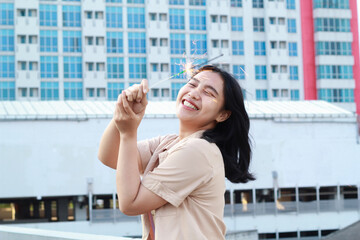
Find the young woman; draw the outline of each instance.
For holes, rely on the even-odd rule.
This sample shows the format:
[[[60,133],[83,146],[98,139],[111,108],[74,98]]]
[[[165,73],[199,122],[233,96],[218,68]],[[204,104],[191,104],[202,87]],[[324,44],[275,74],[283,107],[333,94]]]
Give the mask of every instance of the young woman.
[[[225,239],[225,226],[223,219],[225,184],[225,177],[235,183],[244,183],[255,178],[249,173],[251,150],[249,135],[249,119],[245,109],[241,88],[235,79],[228,73],[214,66],[206,65],[198,70],[180,90],[176,102],[176,112],[180,122],[179,135],[169,135],[148,140],[137,142],[137,129],[144,115],[147,102],[146,95],[148,88],[146,79],[139,85],[135,85],[124,91],[119,95],[113,119],[106,129],[101,139],[98,157],[105,165],[116,169],[116,183],[120,210],[127,215],[137,215],[142,214],[143,226],[143,239]]]

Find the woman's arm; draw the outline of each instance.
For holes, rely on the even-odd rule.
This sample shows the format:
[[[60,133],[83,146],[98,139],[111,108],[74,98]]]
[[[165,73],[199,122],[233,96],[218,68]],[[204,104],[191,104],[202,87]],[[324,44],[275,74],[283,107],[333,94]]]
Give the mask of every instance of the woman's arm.
[[[112,119],[109,123],[102,136],[100,143],[98,154],[98,159],[105,165],[111,168],[116,169],[120,142],[120,135],[118,130],[114,121],[114,119]],[[142,175],[143,171],[143,168],[141,158],[139,153],[137,150],[136,156],[137,154],[137,159],[139,166],[139,170]]]
[[[118,131],[114,122],[114,119],[112,119],[105,130],[100,141],[100,144],[98,153],[98,157],[101,162],[105,165],[111,168],[116,169],[118,154],[120,142],[120,135]]]
[[[145,107],[142,112],[135,113],[134,110],[135,103],[132,101],[128,101],[126,91],[124,91],[121,95],[114,114],[114,122],[119,134],[119,143],[120,141],[116,170],[116,179],[119,207],[122,212],[128,215],[137,215],[158,208],[166,203],[166,201],[149,190],[142,186],[140,178],[140,171],[137,159],[138,155],[137,144],[137,130],[145,112]],[[143,106],[147,106],[147,100],[145,95],[140,102]],[[137,91],[142,91],[142,84]]]
[[[98,159],[105,165],[111,168],[116,169],[120,142],[120,136],[119,132],[116,127],[114,120],[115,119],[112,119],[105,130],[100,141],[99,151],[98,152]],[[143,173],[143,166],[142,161],[139,153],[138,150],[136,154],[137,156],[138,167],[141,174]]]

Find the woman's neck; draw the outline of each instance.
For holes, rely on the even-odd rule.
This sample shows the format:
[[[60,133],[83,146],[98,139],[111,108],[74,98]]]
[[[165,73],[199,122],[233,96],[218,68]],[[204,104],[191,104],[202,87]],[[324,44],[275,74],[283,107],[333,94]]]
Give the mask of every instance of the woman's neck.
[[[206,129],[192,128],[191,128],[183,126],[180,125],[179,137],[180,139],[181,140],[201,130],[205,130]]]
[[[181,122],[180,120],[179,136],[180,140],[189,136],[196,132],[203,130],[211,129],[211,128],[215,127],[215,124],[213,123],[209,124],[205,126],[199,127],[201,126],[196,126],[192,123],[188,124],[190,123]]]

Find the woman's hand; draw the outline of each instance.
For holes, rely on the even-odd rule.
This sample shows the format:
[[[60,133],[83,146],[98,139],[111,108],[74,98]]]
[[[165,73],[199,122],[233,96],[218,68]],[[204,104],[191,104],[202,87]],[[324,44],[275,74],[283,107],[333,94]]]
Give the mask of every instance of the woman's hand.
[[[127,134],[132,134],[132,135],[136,134],[139,125],[145,113],[145,110],[148,102],[146,96],[147,91],[148,93],[148,84],[147,80],[143,80],[140,84],[136,84],[123,91],[118,97],[118,101],[117,101],[113,118],[115,122],[117,128],[121,136],[125,136]]]

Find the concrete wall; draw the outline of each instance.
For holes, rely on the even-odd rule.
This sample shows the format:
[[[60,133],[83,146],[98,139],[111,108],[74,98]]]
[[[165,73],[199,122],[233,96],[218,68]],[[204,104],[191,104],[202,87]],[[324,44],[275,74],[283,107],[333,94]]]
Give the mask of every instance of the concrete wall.
[[[90,177],[93,182],[93,190],[95,194],[115,192],[115,172],[101,164],[97,157],[98,146],[102,133],[110,119],[91,119],[87,121],[18,121],[0,122],[0,150],[1,154],[0,163],[0,198],[31,197],[77,195],[87,194],[87,182]],[[356,123],[322,122],[305,122],[297,119],[292,122],[282,122],[260,119],[251,119],[251,134],[253,138],[253,156],[251,169],[258,180],[245,184],[228,184],[228,188],[250,189],[255,188],[273,188],[272,172],[276,171],[278,175],[278,187],[285,187],[327,185],[358,185],[360,181],[359,168],[360,145],[356,143]],[[143,139],[178,131],[178,119],[144,119],[140,127],[138,139]]]

